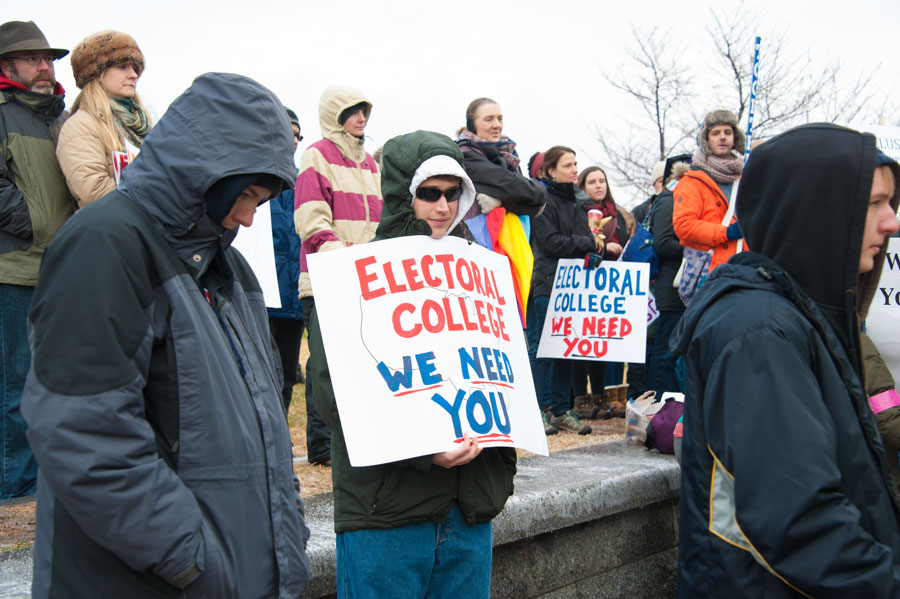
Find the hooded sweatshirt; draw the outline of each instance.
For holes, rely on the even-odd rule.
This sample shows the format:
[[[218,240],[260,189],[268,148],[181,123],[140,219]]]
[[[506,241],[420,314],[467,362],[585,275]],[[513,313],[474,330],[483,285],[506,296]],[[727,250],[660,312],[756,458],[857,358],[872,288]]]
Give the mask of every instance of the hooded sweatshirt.
[[[172,597],[184,586],[188,597],[298,597],[309,577],[304,548],[308,534],[292,465],[291,442],[281,401],[281,375],[271,340],[262,292],[246,261],[229,245],[235,234],[209,219],[205,194],[214,183],[230,175],[267,174],[289,186],[293,178],[291,130],[283,106],[270,91],[248,78],[227,74],[201,75],[172,105],[145,142],[117,190],[78,211],[48,247],[30,312],[29,331],[34,359],[21,402],[30,444],[39,464],[33,595],[39,597],[82,597],[89,588],[93,597]]]
[[[358,243],[364,243],[372,239],[380,219],[382,203],[381,184],[376,161],[365,152],[364,139],[354,137],[338,122],[342,111],[361,103],[366,103],[365,115],[368,120],[371,110],[371,104],[359,90],[343,86],[331,86],[322,93],[319,105],[319,118],[323,139],[313,144],[303,153],[295,190],[295,226],[301,239],[299,297],[313,296],[306,259],[309,254],[336,249]]]
[[[491,520],[501,511],[513,490],[513,477],[516,471],[516,452],[511,448],[488,448],[468,464],[449,469],[432,465],[432,454],[397,462],[365,467],[354,467],[350,464],[333,390],[317,318],[314,316],[310,325],[310,371],[316,390],[314,398],[317,409],[332,430],[332,472],[334,492],[334,520],[336,532],[366,529],[388,529],[424,521],[443,522],[456,501],[469,525]],[[418,131],[388,140],[383,155],[385,200],[384,217],[378,229],[378,239],[394,238],[409,235],[431,235],[431,230],[426,221],[415,218],[412,207],[413,193],[420,182],[436,174],[454,174],[461,177],[463,189],[455,223],[448,234],[463,235],[465,225],[460,221],[474,202],[475,188],[463,169],[463,154],[451,139],[438,133]]]
[[[679,533],[679,596],[768,596],[852,596],[895,597],[900,595],[900,524],[897,501],[880,436],[865,393],[859,327],[875,289],[885,253],[877,254],[873,271],[859,275],[858,266],[876,159],[874,137],[828,124],[799,126],[755,149],[744,171],[736,209],[751,251],[742,253],[714,271],[686,311],[673,338],[672,350],[685,356],[686,392]],[[896,189],[891,203],[896,211],[898,200]]]

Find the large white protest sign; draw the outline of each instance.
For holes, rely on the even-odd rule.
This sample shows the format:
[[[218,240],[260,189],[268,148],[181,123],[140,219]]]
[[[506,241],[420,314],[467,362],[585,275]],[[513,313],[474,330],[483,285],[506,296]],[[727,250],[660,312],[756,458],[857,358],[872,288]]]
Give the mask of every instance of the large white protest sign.
[[[648,317],[649,265],[645,263],[621,262],[603,262],[597,268],[585,269],[583,259],[561,259],[558,263],[553,287],[538,351],[538,357],[644,363]]]
[[[266,202],[258,207],[251,227],[239,227],[238,233],[232,244],[245,258],[256,276],[263,291],[266,306],[274,308],[282,308],[278,285],[272,231],[270,205]]]
[[[508,258],[457,238],[434,239],[415,235],[310,255],[308,261],[319,323],[351,465],[372,465],[451,450],[468,432],[484,446],[514,446],[547,455],[547,443],[536,399]]]
[[[870,306],[866,321],[867,333],[874,342],[896,381],[900,381],[900,238],[890,238],[888,247],[878,288]]]

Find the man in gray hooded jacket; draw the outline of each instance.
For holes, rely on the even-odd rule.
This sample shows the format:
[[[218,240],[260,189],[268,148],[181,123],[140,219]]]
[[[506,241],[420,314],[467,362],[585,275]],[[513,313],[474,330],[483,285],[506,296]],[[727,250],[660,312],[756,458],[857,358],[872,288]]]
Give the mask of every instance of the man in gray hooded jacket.
[[[291,442],[281,402],[281,371],[273,350],[261,289],[246,262],[230,245],[239,225],[250,226],[257,206],[293,183],[291,128],[281,102],[266,87],[239,75],[207,74],[197,78],[148,135],[137,159],[127,168],[120,188],[79,211],[60,231],[46,252],[29,319],[34,364],[28,375],[22,409],[39,469],[33,597],[297,597],[308,581],[304,511],[292,465]]]

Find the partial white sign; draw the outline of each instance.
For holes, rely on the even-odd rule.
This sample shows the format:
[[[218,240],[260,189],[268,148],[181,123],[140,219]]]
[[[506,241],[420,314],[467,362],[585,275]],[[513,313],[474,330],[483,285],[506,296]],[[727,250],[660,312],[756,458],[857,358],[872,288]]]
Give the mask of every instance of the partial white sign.
[[[266,202],[257,208],[251,228],[240,226],[237,235],[232,244],[245,258],[254,272],[263,291],[266,307],[277,308],[282,308],[278,283],[273,244],[270,203]]]

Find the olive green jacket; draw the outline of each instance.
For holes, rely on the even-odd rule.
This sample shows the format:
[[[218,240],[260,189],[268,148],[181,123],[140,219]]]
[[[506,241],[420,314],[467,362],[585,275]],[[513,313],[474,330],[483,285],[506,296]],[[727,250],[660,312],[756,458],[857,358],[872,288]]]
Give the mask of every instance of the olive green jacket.
[[[70,194],[56,158],[55,147],[64,105],[63,96],[37,93],[8,87],[0,91],[0,153],[3,159],[0,163],[0,283],[31,286],[36,284],[43,251],[59,228],[74,211],[74,200]]]
[[[895,388],[895,383],[892,375],[874,343],[866,334],[861,335],[865,362],[866,394],[871,397]],[[894,406],[879,412],[875,416],[879,430],[889,457],[888,461],[894,480],[895,486],[900,494],[900,464],[898,464],[898,453],[900,453],[900,406]]]
[[[335,532],[365,529],[387,529],[425,521],[443,522],[456,500],[468,524],[489,521],[501,511],[513,490],[513,478],[516,471],[516,453],[512,448],[486,448],[471,462],[462,466],[446,469],[432,464],[432,454],[397,462],[365,467],[351,467],[336,405],[317,316],[314,311],[309,325],[310,367],[316,409],[333,431],[331,452],[333,473]],[[420,131],[389,140],[384,147],[384,166],[382,177],[385,202],[376,240],[418,234],[431,234],[427,223],[413,217],[409,187],[416,169],[427,158],[437,154],[449,155],[462,165],[463,156],[454,142],[444,135]]]

